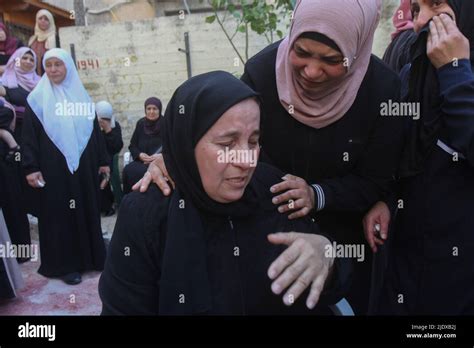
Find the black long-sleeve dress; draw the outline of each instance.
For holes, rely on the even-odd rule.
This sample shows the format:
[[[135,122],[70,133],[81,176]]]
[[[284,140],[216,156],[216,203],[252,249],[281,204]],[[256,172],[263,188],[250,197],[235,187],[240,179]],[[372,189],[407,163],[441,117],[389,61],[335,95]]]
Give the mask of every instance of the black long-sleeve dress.
[[[5,157],[10,148],[2,141],[0,141],[0,207],[2,207],[4,216],[9,232],[12,243],[19,245],[27,245],[31,244],[30,230],[27,215],[26,203],[24,197],[23,173],[20,160],[10,163],[5,161]],[[0,109],[0,128],[7,130],[13,118],[13,112],[9,109],[4,107]],[[23,258],[18,261],[25,261]]]
[[[304,125],[291,116],[280,103],[276,83],[275,66],[279,42],[267,47],[247,62],[242,80],[256,91],[261,94],[263,102],[263,113],[261,119],[261,140],[263,158],[283,171],[303,178],[310,184],[318,184],[322,188],[325,199],[325,207],[314,215],[321,230],[329,234],[339,243],[364,244],[366,253],[364,262],[355,262],[355,276],[353,288],[347,297],[357,313],[366,314],[369,294],[372,253],[365,240],[362,225],[363,216],[373,205],[385,195],[395,174],[402,145],[402,117],[381,117],[381,104],[391,100],[395,102],[400,100],[400,81],[397,75],[376,57],[372,56],[369,66],[354,103],[344,117],[337,122],[321,129],[317,129]]]
[[[94,128],[88,143],[80,159],[79,167],[73,175],[69,172],[65,158],[47,135],[41,123],[31,108],[27,106],[25,113],[23,131],[23,140],[24,148],[22,164],[27,175],[40,170],[47,185],[40,189],[39,233],[41,258],[40,274],[50,277],[60,276],[70,273],[91,270],[102,270],[105,258],[105,248],[102,236],[99,207],[99,183],[97,178],[99,166],[108,166],[109,161],[97,119],[94,120]]]
[[[225,217],[201,213],[206,239],[206,262],[213,308],[206,315],[263,315],[328,314],[328,305],[338,302],[344,295],[350,282],[351,264],[347,259],[336,259],[333,280],[323,293],[315,310],[311,311],[306,308],[305,304],[309,289],[290,307],[283,304],[282,296],[274,295],[271,290],[271,281],[267,275],[267,271],[272,262],[285,250],[286,246],[274,245],[267,240],[267,234],[284,231],[296,231],[304,233],[320,233],[317,225],[308,217],[295,220],[288,220],[287,215],[280,214],[274,209],[264,210],[251,217]],[[145,194],[134,192],[124,197],[110,246],[105,268],[99,283],[99,292],[103,305],[102,315],[156,315],[160,313],[159,303],[163,257],[168,233],[167,226],[170,198],[164,196],[158,188],[153,186]],[[273,170],[263,170],[255,173],[261,183],[259,190],[259,204],[272,207],[270,187],[281,179],[281,172]],[[238,254],[234,253],[237,245],[239,250]]]
[[[142,118],[137,122],[129,147],[131,155],[134,161],[129,164],[124,168],[123,175],[123,185],[124,193],[128,193],[131,192],[131,187],[142,178],[149,166],[139,160],[140,153],[145,153],[148,155],[152,155],[161,152],[162,140],[160,134],[147,134],[145,131],[145,118]]]
[[[102,130],[102,135],[104,139],[108,155],[110,160],[109,165],[111,169],[111,178],[115,174],[113,167],[113,160],[114,156],[120,152],[123,146],[122,132],[120,124],[115,120],[115,127],[108,133]],[[114,194],[112,193],[110,181],[105,188],[101,190],[100,199],[100,210],[105,213],[109,212],[113,206],[114,200]]]

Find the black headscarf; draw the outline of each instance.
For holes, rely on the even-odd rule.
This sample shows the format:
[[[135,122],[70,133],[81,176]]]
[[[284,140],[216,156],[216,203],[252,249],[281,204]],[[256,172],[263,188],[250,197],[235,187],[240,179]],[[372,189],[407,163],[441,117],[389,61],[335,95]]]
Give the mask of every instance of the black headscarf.
[[[151,97],[146,100],[144,105],[145,107],[145,112],[148,105],[155,105],[159,110],[159,118],[155,120],[150,120],[147,118],[145,118],[144,123],[144,130],[145,134],[150,135],[156,135],[160,133],[162,114],[162,105],[161,100],[155,97]]]
[[[217,71],[193,77],[177,89],[167,107],[163,121],[163,156],[168,172],[175,182],[177,188],[172,194],[169,205],[166,244],[163,259],[162,273],[160,279],[160,314],[170,315],[207,313],[211,308],[210,289],[206,264],[206,244],[204,238],[203,214],[215,216],[250,216],[256,212],[262,199],[257,192],[255,174],[260,170],[258,164],[253,177],[239,201],[227,204],[218,203],[209,197],[203,187],[195,158],[194,150],[197,143],[229,108],[246,99],[259,96],[250,87],[227,72]],[[183,304],[178,301],[181,294],[186,298]]]
[[[411,65],[409,83],[408,98],[407,102],[420,102],[420,119],[413,122],[411,126],[403,153],[401,164],[400,173],[400,177],[409,177],[421,173],[427,159],[436,145],[438,139],[440,135],[443,114],[441,108],[442,99],[440,96],[440,89],[436,69],[431,63],[427,55],[427,40],[429,33],[429,22],[420,32],[416,40],[411,48]],[[474,61],[474,22],[472,19],[474,16],[474,1],[458,0],[447,0],[454,12],[456,17],[456,23],[463,35],[467,37],[470,43],[471,53],[471,65]]]

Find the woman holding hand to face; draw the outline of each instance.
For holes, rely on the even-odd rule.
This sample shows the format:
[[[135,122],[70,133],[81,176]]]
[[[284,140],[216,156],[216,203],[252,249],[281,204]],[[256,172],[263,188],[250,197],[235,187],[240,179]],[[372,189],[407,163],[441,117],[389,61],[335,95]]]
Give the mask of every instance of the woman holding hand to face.
[[[383,202],[377,203],[364,219],[364,226],[367,239],[375,252],[386,239],[390,237],[390,253],[384,289],[380,297],[379,314],[416,315],[474,315],[474,293],[472,289],[474,282],[474,169],[474,76],[472,69],[474,62],[474,2],[462,0],[429,1],[425,0],[412,0],[412,10],[415,30],[419,35],[412,48],[411,64],[402,70],[404,96],[408,101],[421,103],[421,118],[417,120],[407,119],[404,151],[398,175],[399,179],[397,191]],[[381,236],[373,228],[377,225],[381,226]]]

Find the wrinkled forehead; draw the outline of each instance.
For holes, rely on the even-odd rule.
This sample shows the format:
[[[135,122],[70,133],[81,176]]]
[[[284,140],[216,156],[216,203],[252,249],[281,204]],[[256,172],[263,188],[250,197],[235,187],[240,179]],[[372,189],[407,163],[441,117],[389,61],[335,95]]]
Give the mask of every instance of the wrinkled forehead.
[[[45,65],[48,61],[56,60],[59,60],[61,62],[65,65],[66,65],[66,61],[65,60],[58,56],[51,56],[49,57],[45,57],[44,61]]]

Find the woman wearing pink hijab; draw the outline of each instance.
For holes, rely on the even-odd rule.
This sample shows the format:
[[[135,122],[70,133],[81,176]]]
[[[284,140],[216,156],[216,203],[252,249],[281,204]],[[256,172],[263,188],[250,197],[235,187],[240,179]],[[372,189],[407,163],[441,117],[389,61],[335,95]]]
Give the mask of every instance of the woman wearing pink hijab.
[[[1,81],[5,91],[5,98],[14,109],[16,117],[12,125],[9,130],[0,130],[9,148],[5,160],[11,164],[9,170],[17,172],[9,174],[10,187],[12,187],[11,182],[18,180],[14,177],[24,178],[21,168],[18,161],[21,157],[19,153],[22,146],[22,140],[23,118],[28,96],[38,83],[40,79],[35,70],[37,62],[37,58],[35,52],[31,49],[27,47],[23,47],[16,50],[10,58],[6,66],[5,72],[2,77]],[[22,179],[23,186],[22,190],[25,203],[21,205],[23,209],[36,216],[38,213],[38,194],[30,187],[26,184],[26,180]],[[11,218],[7,211],[5,214],[7,221],[10,225]],[[13,197],[19,194],[15,191],[10,195]]]
[[[35,70],[37,62],[37,58],[35,52],[31,49],[27,47],[21,47],[14,52],[6,65],[4,74],[1,79],[1,82],[6,91],[6,100],[15,107],[16,114],[15,137],[18,141],[21,139],[21,133],[23,118],[23,114],[27,103],[26,99],[28,95],[35,87],[40,79]]]
[[[397,75],[371,53],[375,30],[378,24],[381,8],[381,0],[300,0],[296,6],[290,32],[286,38],[267,47],[247,62],[242,80],[261,95],[262,107],[260,143],[262,147],[260,159],[274,165],[287,173],[282,182],[272,187],[274,207],[291,220],[311,214],[321,228],[341,244],[345,244],[355,252],[342,255],[353,259],[355,267],[354,282],[347,298],[357,314],[367,314],[371,272],[371,258],[370,249],[365,241],[361,222],[364,214],[388,189],[395,171],[400,150],[402,125],[400,117],[381,117],[382,103],[399,101],[400,81]],[[152,179],[167,194],[173,181],[166,170],[161,157],[148,168],[148,174],[134,187],[144,191]],[[283,277],[275,281],[276,294],[282,293],[288,284]],[[305,270],[289,269],[286,271],[299,274]]]
[[[393,17],[393,23],[395,30],[392,34],[392,40],[385,53],[383,59],[391,68],[397,72],[400,72],[405,65],[409,63],[410,57],[410,48],[416,39],[416,32],[413,30],[414,26],[412,19],[411,6],[411,0],[401,0],[400,4]]]

